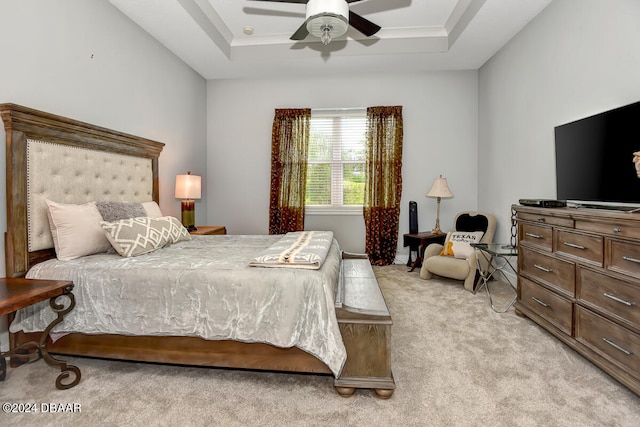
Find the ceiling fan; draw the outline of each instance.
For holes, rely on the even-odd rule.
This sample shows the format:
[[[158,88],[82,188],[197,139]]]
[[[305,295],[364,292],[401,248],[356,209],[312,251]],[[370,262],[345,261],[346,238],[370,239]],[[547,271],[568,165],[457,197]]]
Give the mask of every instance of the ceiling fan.
[[[349,9],[349,4],[363,0],[254,0],[257,1],[262,1],[306,4],[306,20],[290,38],[292,40],[303,40],[310,34],[320,38],[324,45],[328,45],[332,39],[340,36],[346,33],[349,25],[368,37],[377,33],[382,28],[354,12]]]

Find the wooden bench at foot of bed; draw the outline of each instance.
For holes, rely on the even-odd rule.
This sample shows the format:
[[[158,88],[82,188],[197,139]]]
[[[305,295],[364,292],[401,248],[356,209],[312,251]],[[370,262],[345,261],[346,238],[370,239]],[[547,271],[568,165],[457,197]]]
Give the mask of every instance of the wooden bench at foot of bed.
[[[298,348],[281,348],[266,344],[206,340],[196,337],[155,336],[90,335],[74,333],[47,344],[50,353],[122,360],[214,367],[293,372],[331,374],[329,368],[318,359]],[[339,394],[346,397],[352,395],[357,387],[373,389],[380,398],[390,398],[396,386],[391,371],[391,318],[382,294],[368,259],[364,256],[343,254],[342,279],[336,298],[336,313],[344,344],[347,351],[347,359],[340,377],[336,379],[334,385]],[[11,347],[15,348],[24,342],[37,340],[41,334],[27,334],[19,332],[10,335]],[[13,367],[20,363],[18,359],[12,361]]]
[[[347,351],[347,360],[340,377],[335,380],[335,388],[341,396],[348,396],[353,394],[356,388],[372,388],[380,398],[390,398],[394,391],[395,385],[391,369],[391,332],[392,320],[382,293],[367,256],[343,253],[342,274],[342,289],[339,289],[336,304],[336,313],[343,341]]]

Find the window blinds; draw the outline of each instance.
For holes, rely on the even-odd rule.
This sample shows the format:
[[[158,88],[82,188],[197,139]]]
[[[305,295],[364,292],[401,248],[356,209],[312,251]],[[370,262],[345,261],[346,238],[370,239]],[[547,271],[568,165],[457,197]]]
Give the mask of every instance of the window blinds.
[[[306,206],[350,206],[363,204],[365,179],[364,175],[366,132],[366,109],[335,110],[312,110],[310,122],[310,136],[307,175]]]

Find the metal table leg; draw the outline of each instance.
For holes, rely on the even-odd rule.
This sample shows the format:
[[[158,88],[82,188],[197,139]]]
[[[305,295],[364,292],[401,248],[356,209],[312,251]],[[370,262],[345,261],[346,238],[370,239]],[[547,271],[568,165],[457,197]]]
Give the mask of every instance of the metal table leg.
[[[475,253],[480,253],[487,264],[486,270],[483,271],[480,261],[477,265],[481,283],[474,292],[478,292],[483,286],[489,299],[490,305],[493,310],[498,313],[506,313],[513,305],[517,298],[517,289],[504,271],[510,271],[517,275],[517,273],[510,261],[510,256],[496,256],[492,254],[488,255],[479,248]],[[505,307],[501,309],[497,308],[494,304],[489,285],[489,281],[493,279],[499,281],[496,276],[501,274],[510,287],[515,291],[515,294]]]
[[[17,359],[27,359],[22,363],[32,363],[42,358],[48,364],[52,366],[57,366],[62,370],[56,380],[56,387],[59,389],[68,389],[76,385],[80,381],[81,375],[80,371],[77,367],[55,358],[49,354],[47,347],[47,341],[50,331],[63,320],[63,317],[73,309],[75,305],[75,299],[70,287],[61,295],[50,299],[49,303],[53,311],[57,313],[57,318],[49,324],[41,336],[39,342],[32,341],[26,342],[8,352],[0,353],[0,379],[4,379],[6,372],[6,357],[10,356]],[[56,303],[58,298],[68,298],[68,306]],[[69,382],[62,382],[71,376],[69,375],[73,373],[73,380]],[[35,353],[35,357],[30,356]]]

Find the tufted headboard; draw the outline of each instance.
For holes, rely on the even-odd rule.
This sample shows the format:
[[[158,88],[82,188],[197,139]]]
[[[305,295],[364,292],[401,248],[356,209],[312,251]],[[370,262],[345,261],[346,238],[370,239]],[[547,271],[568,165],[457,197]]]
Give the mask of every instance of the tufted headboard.
[[[158,158],[164,144],[13,104],[0,104],[0,112],[6,132],[7,233],[5,239],[7,277],[22,277],[32,265],[55,256],[51,234],[49,229],[45,199],[63,203],[85,203],[89,201],[104,200],[139,202],[154,200],[158,203]]]

